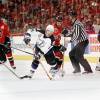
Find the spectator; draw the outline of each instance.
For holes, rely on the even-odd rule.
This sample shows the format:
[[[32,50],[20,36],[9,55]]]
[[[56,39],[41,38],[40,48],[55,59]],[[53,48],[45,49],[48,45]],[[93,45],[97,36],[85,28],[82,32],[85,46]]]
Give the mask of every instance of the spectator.
[[[95,18],[93,19],[95,19],[93,24],[96,34],[99,32],[100,28],[100,17],[95,16]]]
[[[91,16],[95,18],[95,16],[97,17],[100,13],[100,5],[99,7],[100,3],[99,0],[97,0],[97,2],[92,1],[94,0],[8,0],[8,3],[4,4],[0,4],[0,14],[3,13],[5,15],[7,19],[11,19],[8,22],[11,28],[11,29],[15,30],[20,28],[20,31],[22,27],[23,29],[23,24],[27,23],[27,20],[34,19],[35,16],[37,20],[38,19],[41,19],[39,23],[37,24],[42,24],[42,26],[46,26],[51,19],[52,21],[52,17],[55,18],[57,17],[55,16],[63,15],[61,16],[66,17],[68,11],[73,9],[77,11],[78,17],[77,15],[78,19],[83,20],[81,19],[88,15],[88,19],[90,15]],[[98,23],[97,19],[93,21],[96,22],[96,26]],[[45,13],[41,10],[44,9]],[[62,13],[62,14],[60,13],[61,11]],[[94,22],[93,24],[95,24]],[[13,25],[13,29],[12,27]],[[94,26],[95,28],[95,25]]]
[[[85,28],[87,33],[90,34],[95,34],[95,30],[93,24],[94,23],[90,20],[87,20],[86,23]]]

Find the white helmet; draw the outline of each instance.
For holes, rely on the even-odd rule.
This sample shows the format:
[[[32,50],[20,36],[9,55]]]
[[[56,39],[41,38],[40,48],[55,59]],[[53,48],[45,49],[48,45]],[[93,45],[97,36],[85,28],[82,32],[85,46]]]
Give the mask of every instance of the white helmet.
[[[54,26],[53,25],[49,25],[46,27],[46,31],[52,32],[53,34],[54,30]]]

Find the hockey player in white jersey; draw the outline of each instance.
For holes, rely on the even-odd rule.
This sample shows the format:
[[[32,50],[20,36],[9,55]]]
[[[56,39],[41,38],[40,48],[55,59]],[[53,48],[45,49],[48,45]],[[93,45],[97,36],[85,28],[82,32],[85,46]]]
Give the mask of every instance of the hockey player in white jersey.
[[[53,50],[52,42],[54,41],[54,37],[52,35],[54,31],[54,27],[52,25],[48,25],[46,28],[46,31],[40,30],[35,30],[33,31],[37,32],[38,36],[38,38],[35,44],[34,49],[34,58],[31,65],[32,66],[32,70],[30,70],[32,74],[35,72],[39,65],[39,59],[41,58],[42,54],[46,60],[46,62],[50,65],[55,67],[56,65],[57,67],[56,59],[54,55]],[[30,44],[32,33],[32,32],[27,31],[25,34],[24,39],[24,43],[25,41],[26,45]]]

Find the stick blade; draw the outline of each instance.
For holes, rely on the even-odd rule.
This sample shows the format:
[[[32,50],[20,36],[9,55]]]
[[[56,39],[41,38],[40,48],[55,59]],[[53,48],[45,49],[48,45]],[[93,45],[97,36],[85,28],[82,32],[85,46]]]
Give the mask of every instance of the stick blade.
[[[31,79],[32,77],[33,76],[25,75],[19,78],[22,79],[27,78]]]

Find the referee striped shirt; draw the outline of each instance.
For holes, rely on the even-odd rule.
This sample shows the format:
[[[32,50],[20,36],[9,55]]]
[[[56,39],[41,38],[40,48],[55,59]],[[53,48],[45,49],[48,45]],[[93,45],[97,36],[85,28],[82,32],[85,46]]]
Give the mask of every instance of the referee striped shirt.
[[[88,40],[88,37],[83,25],[79,20],[75,20],[73,24],[72,29],[67,35],[68,36],[72,35],[71,36],[71,41],[73,42],[77,42],[78,43],[83,41]]]

